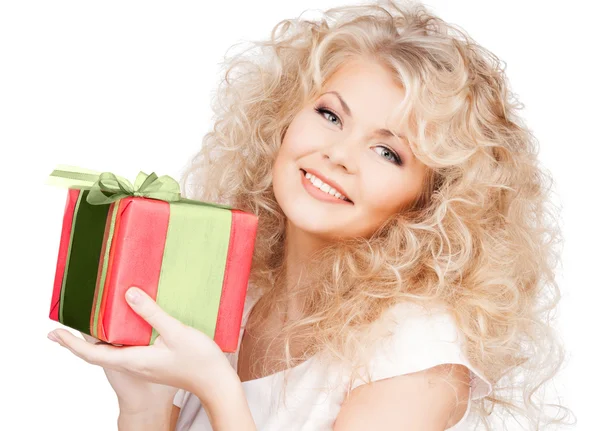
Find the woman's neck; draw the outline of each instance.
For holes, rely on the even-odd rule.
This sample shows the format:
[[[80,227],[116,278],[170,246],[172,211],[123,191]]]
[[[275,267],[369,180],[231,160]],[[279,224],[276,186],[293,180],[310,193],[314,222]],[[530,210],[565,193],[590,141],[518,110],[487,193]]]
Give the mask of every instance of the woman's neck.
[[[312,256],[327,245],[328,241],[322,237],[307,232],[293,225],[287,219],[286,226],[284,248],[284,265],[287,276],[288,286],[285,287],[293,288],[297,284],[297,280],[304,274],[310,274],[312,260]]]

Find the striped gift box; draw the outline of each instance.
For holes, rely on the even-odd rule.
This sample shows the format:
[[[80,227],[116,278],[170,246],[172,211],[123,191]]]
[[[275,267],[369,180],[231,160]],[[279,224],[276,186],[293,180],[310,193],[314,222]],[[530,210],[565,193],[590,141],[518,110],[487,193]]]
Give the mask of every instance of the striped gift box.
[[[145,196],[143,192],[136,191],[147,175],[140,172],[135,187],[119,198],[116,192],[102,192],[103,197],[111,198],[112,202],[97,204],[89,194],[99,193],[98,180],[92,188],[89,183],[100,175],[78,168],[69,171],[61,165],[51,174],[52,178],[67,178],[80,171],[89,176],[87,186],[71,179],[66,183],[78,188],[69,187],[63,221],[49,318],[111,344],[130,345],[150,345],[159,334],[129,307],[124,296],[128,287],[137,286],[151,296],[163,310],[182,322],[201,331],[214,339],[224,352],[235,352],[237,346],[258,221],[255,215],[221,205],[179,198],[171,201]]]

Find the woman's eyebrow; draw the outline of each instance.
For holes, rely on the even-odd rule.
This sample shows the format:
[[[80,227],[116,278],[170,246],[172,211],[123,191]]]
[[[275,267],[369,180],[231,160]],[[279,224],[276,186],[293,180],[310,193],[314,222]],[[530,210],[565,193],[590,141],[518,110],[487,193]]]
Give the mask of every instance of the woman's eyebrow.
[[[375,131],[375,135],[386,137],[396,137],[396,136],[402,140],[404,144],[407,144],[407,140],[403,135],[399,133],[395,133],[387,129],[381,128]],[[334,90],[323,93],[323,95],[330,93],[336,95],[338,99],[341,104],[344,111],[350,118],[352,118],[352,114],[349,107],[341,95],[337,91]]]
[[[351,118],[352,118],[352,114],[350,108],[342,97],[337,91],[333,90],[323,93],[324,94],[328,94],[330,93],[336,95],[340,102],[345,113]]]

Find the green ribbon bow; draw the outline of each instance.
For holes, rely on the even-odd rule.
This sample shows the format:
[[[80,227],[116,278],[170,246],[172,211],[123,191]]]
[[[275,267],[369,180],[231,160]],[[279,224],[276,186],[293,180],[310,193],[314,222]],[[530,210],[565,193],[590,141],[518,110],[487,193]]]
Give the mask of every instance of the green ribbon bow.
[[[179,182],[167,175],[159,176],[153,172],[149,175],[139,172],[133,185],[125,178],[116,175],[110,172],[100,172],[68,165],[58,165],[50,175],[45,184],[62,187],[90,190],[86,200],[93,205],[109,204],[125,197],[131,196],[148,198],[171,202],[182,202],[228,209],[232,209],[229,206],[181,198]]]

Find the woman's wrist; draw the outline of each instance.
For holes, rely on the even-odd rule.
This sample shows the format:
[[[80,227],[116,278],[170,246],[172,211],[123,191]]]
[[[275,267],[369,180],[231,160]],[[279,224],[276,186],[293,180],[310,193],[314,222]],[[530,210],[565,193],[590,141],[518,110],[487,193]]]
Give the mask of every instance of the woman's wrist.
[[[234,369],[224,356],[222,361],[212,367],[212,372],[207,376],[205,372],[200,372],[196,375],[190,375],[190,388],[184,388],[196,396],[201,402],[203,406],[209,405],[219,400],[222,393],[227,391],[231,387],[236,385],[236,379],[239,385],[239,378]]]
[[[243,431],[250,430],[255,431],[256,427],[252,417],[241,381],[235,371],[231,366],[227,366],[223,371],[215,374],[218,378],[210,385],[198,388],[194,393],[200,400],[214,430],[221,431],[238,430]]]
[[[129,402],[118,399],[118,404],[120,412],[120,415],[133,416],[144,416],[167,411],[169,413],[173,405],[172,400],[157,402],[154,400],[138,400],[134,403]]]
[[[169,430],[171,416],[173,405],[171,404],[165,406],[155,406],[142,410],[121,409],[118,418],[118,431],[140,431],[144,430],[153,431],[162,431]]]

